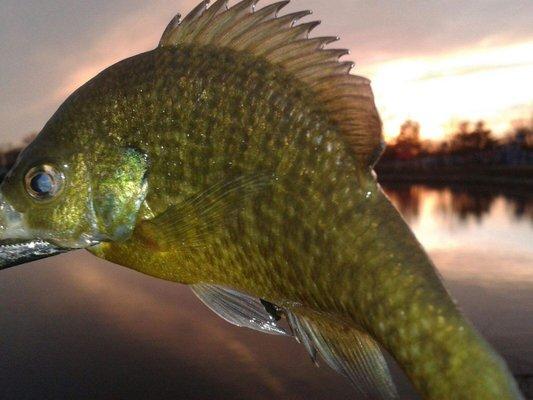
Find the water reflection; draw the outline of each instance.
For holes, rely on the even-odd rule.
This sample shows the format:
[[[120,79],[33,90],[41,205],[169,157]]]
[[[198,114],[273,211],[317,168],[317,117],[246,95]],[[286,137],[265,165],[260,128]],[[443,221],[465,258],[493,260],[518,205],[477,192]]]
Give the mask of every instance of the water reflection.
[[[460,221],[465,221],[472,217],[481,222],[484,217],[490,214],[496,202],[503,198],[506,203],[506,210],[513,215],[517,220],[528,219],[533,223],[533,199],[531,187],[522,188],[512,187],[497,188],[486,186],[477,186],[473,185],[465,186],[456,185],[452,186],[435,184],[431,185],[416,185],[387,183],[384,188],[388,195],[407,220],[412,221],[420,215],[420,204],[426,200],[428,195],[438,194],[437,202],[434,212],[446,217],[456,217]]]
[[[231,326],[212,314],[183,286],[151,278],[97,259],[85,252],[77,252],[0,272],[0,333],[2,352],[0,359],[0,399],[43,398],[66,399],[152,398],[163,399],[353,399],[353,391],[344,379],[325,367],[315,368],[301,346],[289,339],[265,335]],[[389,195],[406,216],[419,238],[427,247],[449,288],[469,317],[506,359],[528,393],[532,396],[533,348],[533,225],[527,211],[516,214],[517,204],[513,196],[480,194],[479,199],[474,192],[458,192],[453,189],[416,186],[412,187],[386,187]],[[395,369],[395,376],[403,399],[417,399],[400,372]],[[531,203],[525,200],[523,210],[531,210]]]
[[[404,216],[426,249],[469,249],[483,254],[488,250],[511,254],[526,254],[530,256],[533,251],[533,198],[528,188],[495,188],[484,186],[475,187],[412,185],[401,185],[397,184],[384,187],[389,197]]]

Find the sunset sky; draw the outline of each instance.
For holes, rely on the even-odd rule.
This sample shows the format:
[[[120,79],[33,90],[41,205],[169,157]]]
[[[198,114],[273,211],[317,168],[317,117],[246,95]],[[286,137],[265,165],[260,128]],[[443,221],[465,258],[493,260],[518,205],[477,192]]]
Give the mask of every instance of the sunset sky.
[[[357,66],[354,72],[371,78],[387,137],[395,137],[402,122],[409,118],[420,121],[424,138],[440,138],[462,119],[486,119],[495,132],[504,133],[513,120],[533,118],[533,2],[529,0],[410,1],[294,0],[283,12],[305,9],[314,10],[313,18],[323,20],[322,25],[312,35],[339,35],[341,39],[337,46],[349,48]],[[2,0],[0,25],[0,144],[15,142],[30,132],[39,130],[61,102],[77,87],[109,65],[126,57],[155,47],[166,24],[177,11],[187,13],[198,0],[94,0],[87,2],[68,0],[47,1],[27,0]]]

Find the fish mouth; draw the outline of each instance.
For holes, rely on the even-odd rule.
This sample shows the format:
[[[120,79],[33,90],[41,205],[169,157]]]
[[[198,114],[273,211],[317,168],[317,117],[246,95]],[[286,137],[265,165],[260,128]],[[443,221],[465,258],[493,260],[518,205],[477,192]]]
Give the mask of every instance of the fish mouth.
[[[0,270],[16,266],[22,264],[40,259],[49,257],[69,251],[70,249],[59,247],[47,241],[38,239],[34,240],[26,240],[8,239],[0,241]]]
[[[34,237],[27,230],[23,222],[22,214],[16,211],[4,198],[0,192],[0,270],[62,253],[68,251],[69,249],[61,247],[49,241]]]

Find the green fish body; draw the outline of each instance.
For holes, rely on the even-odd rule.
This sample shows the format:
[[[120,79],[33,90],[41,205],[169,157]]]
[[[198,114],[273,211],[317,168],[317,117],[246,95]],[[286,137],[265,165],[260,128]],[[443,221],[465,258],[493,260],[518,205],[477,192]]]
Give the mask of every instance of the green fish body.
[[[381,126],[367,79],[348,74],[352,64],[337,61],[345,51],[322,49],[332,38],[306,38],[314,23],[292,25],[305,12],[276,17],[283,2],[252,12],[253,1],[244,1],[227,10],[224,1],[199,6],[181,22],[173,19],[157,48],[109,67],[70,96],[20,158],[2,186],[7,209],[31,235],[13,234],[15,239],[48,241],[59,248],[87,248],[97,256],[155,277],[189,285],[208,306],[228,321],[269,333],[293,335],[303,343],[313,358],[319,354],[328,365],[349,378],[363,398],[397,398],[380,346],[392,355],[425,399],[521,399],[516,383],[502,360],[463,317],[445,289],[435,269],[411,231],[376,183],[372,168],[382,149]],[[41,199],[43,172],[61,189],[53,197]],[[276,321],[285,316],[292,330],[284,331]],[[0,227],[9,225],[6,216]]]

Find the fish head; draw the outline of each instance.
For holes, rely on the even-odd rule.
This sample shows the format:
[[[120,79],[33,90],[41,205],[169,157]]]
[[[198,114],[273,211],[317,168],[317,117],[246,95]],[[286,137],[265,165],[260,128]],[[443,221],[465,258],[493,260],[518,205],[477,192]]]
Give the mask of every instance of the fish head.
[[[88,142],[91,146],[82,146],[79,140],[66,140],[45,129],[20,155],[0,186],[0,269],[72,249],[86,248],[105,241],[125,241],[133,232],[138,214],[147,192],[148,160],[142,152],[136,149],[111,145],[99,142],[98,137]]]

